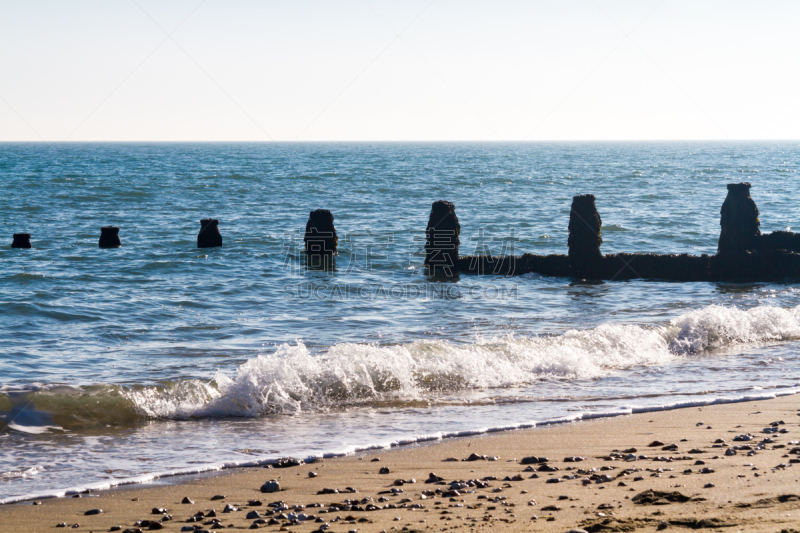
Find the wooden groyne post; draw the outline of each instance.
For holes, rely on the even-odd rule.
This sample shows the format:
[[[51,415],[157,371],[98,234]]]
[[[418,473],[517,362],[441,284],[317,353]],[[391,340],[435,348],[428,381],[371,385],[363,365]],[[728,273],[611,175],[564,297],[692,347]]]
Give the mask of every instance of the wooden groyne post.
[[[101,229],[101,235],[98,244],[100,248],[116,248],[121,246],[121,243],[119,235],[119,227],[113,226],[103,226]]]
[[[755,203],[750,194],[751,183],[742,182],[727,185],[728,194],[721,208],[721,217],[720,222],[721,230],[718,245],[718,255],[741,255],[750,250],[754,250],[761,234],[760,229],[759,212]]]
[[[602,259],[600,248],[602,243],[601,232],[602,221],[595,204],[595,196],[590,194],[574,196],[570,212],[568,246],[568,255],[573,276],[582,278],[591,277],[598,277]]]
[[[201,219],[201,228],[197,238],[197,247],[200,248],[221,247],[223,242],[221,234],[219,230],[219,219]]]
[[[30,240],[32,234],[26,233],[17,233],[13,235],[13,239],[11,247],[13,248],[28,249],[32,248]]]
[[[458,258],[460,239],[460,225],[455,212],[455,207],[453,203],[441,200],[433,203],[426,230],[426,236],[425,249],[426,255],[424,263],[431,275],[444,275],[451,278],[456,275],[455,263]]]
[[[306,226],[304,236],[304,245],[308,260],[307,265],[312,268],[325,268],[332,265],[334,255],[338,252],[338,237],[334,223],[334,217],[331,211],[326,209],[318,209],[310,212]]]

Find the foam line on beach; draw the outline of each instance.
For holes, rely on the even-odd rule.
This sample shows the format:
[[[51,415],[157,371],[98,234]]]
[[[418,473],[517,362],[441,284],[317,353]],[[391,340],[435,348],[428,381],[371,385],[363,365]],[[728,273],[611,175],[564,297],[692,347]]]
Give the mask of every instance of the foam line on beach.
[[[485,435],[490,433],[514,431],[539,427],[545,427],[596,419],[608,418],[626,415],[717,405],[767,400],[800,393],[800,382],[794,386],[757,394],[749,394],[733,397],[721,397],[649,406],[628,406],[608,411],[576,413],[575,415],[540,421],[529,421],[516,424],[453,432],[439,432],[360,446],[348,446],[343,449],[321,452],[309,455],[304,458],[307,463],[320,459],[341,457],[372,451],[380,451],[403,446],[433,442],[456,438]],[[122,486],[147,483],[164,478],[199,474],[236,468],[265,466],[273,463],[279,459],[273,457],[259,460],[227,462],[141,475],[118,480],[111,480],[75,487],[19,496],[0,500],[0,505],[16,503],[35,499],[58,498],[93,491],[106,490]]]

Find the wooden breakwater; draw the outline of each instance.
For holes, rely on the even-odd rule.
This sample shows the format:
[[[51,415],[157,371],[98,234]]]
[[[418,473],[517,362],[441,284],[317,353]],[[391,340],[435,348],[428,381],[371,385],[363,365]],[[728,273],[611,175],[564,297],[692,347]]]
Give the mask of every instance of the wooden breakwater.
[[[787,279],[800,280],[800,234],[786,231],[776,231],[765,235],[760,232],[759,210],[750,196],[750,183],[736,183],[727,185],[728,192],[720,212],[720,233],[717,255],[634,253],[602,254],[602,221],[593,195],[586,194],[573,197],[568,226],[567,254],[540,255],[530,254],[502,256],[483,255],[459,256],[461,226],[453,202],[439,201],[433,203],[425,233],[425,266],[429,274],[435,276],[454,277],[461,273],[481,275],[519,275],[533,273],[544,275],[599,280],[654,279],[677,281],[771,281]],[[338,245],[338,238],[331,210],[319,209],[310,213],[304,232],[304,247],[308,258],[307,267],[314,269],[334,269]],[[223,242],[218,219],[202,219],[197,239],[197,248],[221,247]],[[99,248],[117,248],[121,246],[118,226],[103,226],[99,243]],[[31,248],[31,233],[16,233],[11,248]]]
[[[770,281],[800,278],[800,234],[780,230],[765,235],[760,232],[759,212],[751,196],[749,182],[727,185],[728,193],[721,209],[721,229],[717,255],[634,253],[602,254],[602,221],[595,205],[595,197],[591,195],[575,195],[570,213],[568,251],[565,255],[546,255],[492,256],[486,255],[458,256],[460,226],[453,204],[446,202],[434,202],[426,231],[426,265],[431,275],[450,277],[462,273],[485,275],[521,275],[530,273],[584,279],[609,280],[652,279],[674,281]]]

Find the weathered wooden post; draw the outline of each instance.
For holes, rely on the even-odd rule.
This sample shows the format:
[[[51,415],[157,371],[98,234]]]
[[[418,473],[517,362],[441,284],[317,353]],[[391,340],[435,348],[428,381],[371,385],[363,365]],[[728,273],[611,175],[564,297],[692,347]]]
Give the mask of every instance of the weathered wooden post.
[[[600,249],[602,243],[601,232],[602,221],[595,204],[595,196],[590,194],[574,196],[570,212],[568,245],[569,249],[568,254],[571,269],[574,276],[582,278],[591,277],[598,277],[602,255]]]
[[[718,255],[742,255],[748,250],[753,250],[760,235],[760,229],[759,212],[755,203],[750,195],[751,184],[745,182],[736,184],[727,184],[728,193],[721,209],[721,218],[720,222],[721,230],[718,245]]]
[[[121,246],[121,243],[119,235],[119,227],[113,226],[105,226],[101,228],[101,235],[99,241],[99,248],[116,248]]]
[[[448,277],[453,277],[456,273],[455,264],[458,257],[460,241],[460,225],[455,212],[455,207],[453,203],[446,201],[435,201],[432,206],[426,230],[426,241],[425,245],[426,257],[424,263],[431,275],[443,274]]]
[[[219,223],[219,219],[201,219],[201,229],[197,238],[197,248],[222,247],[222,237],[218,227]]]
[[[330,210],[322,209],[318,209],[310,212],[308,220],[306,225],[304,237],[304,244],[308,259],[308,266],[312,268],[324,268],[331,265],[333,257],[337,252],[338,244],[338,237],[334,223],[334,216]]]
[[[13,239],[11,247],[14,248],[28,249],[32,248],[30,240],[32,234],[26,233],[18,233],[13,235]]]

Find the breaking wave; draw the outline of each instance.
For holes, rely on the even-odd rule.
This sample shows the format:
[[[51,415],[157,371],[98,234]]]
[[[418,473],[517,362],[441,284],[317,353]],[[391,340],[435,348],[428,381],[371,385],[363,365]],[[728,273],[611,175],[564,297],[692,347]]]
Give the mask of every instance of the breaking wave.
[[[744,310],[713,305],[686,313],[662,325],[605,324],[588,330],[571,330],[559,335],[527,337],[508,335],[463,345],[434,339],[396,345],[341,343],[319,352],[310,351],[302,342],[281,345],[273,352],[245,361],[232,376],[220,371],[208,380],[184,380],[148,386],[36,387],[14,392],[0,390],[0,417],[5,410],[7,419],[23,432],[25,420],[32,420],[31,426],[68,427],[86,422],[155,419],[181,419],[234,416],[252,417],[267,414],[285,414],[366,405],[405,406],[436,401],[458,401],[472,391],[526,386],[543,379],[592,379],[634,367],[664,364],[676,359],[714,351],[800,339],[800,307],[788,309],[765,306]],[[22,406],[23,401],[49,416],[34,416]]]

